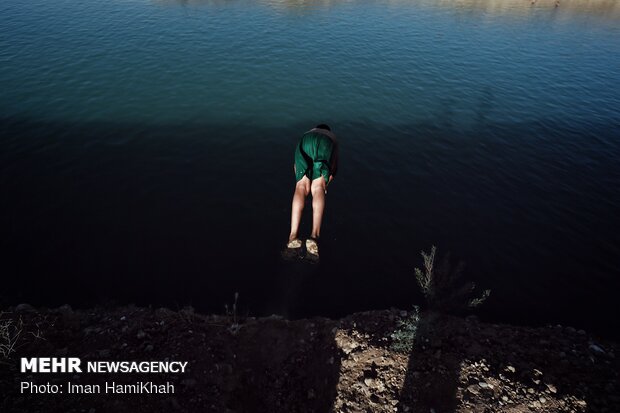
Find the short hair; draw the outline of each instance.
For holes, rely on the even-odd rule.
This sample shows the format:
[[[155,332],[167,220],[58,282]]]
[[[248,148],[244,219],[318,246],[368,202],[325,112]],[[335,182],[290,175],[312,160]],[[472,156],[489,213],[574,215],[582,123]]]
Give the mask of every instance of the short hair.
[[[330,127],[326,124],[320,124],[315,127],[318,129],[323,129],[329,131],[331,131]]]

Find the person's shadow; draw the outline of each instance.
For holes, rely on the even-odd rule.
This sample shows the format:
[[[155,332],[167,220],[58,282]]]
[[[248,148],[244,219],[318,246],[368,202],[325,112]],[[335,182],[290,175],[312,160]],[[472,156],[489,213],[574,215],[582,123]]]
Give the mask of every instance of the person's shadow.
[[[259,413],[330,412],[336,398],[341,365],[340,351],[335,338],[335,321],[299,322],[293,321],[303,308],[302,296],[307,284],[314,282],[322,265],[302,259],[279,260],[274,270],[276,276],[273,311],[274,315],[264,318],[259,322],[243,326],[240,340],[237,346],[236,362],[238,371],[230,397],[225,403],[229,413],[255,412]]]

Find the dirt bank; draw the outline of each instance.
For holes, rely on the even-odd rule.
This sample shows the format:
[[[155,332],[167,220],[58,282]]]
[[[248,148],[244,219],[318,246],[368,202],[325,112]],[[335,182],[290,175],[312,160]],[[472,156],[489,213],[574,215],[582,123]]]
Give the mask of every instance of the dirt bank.
[[[276,317],[238,320],[225,316],[199,315],[189,308],[180,311],[132,307],[102,308],[74,311],[69,306],[48,310],[22,305],[3,310],[0,320],[10,335],[19,332],[10,358],[0,358],[0,412],[8,412],[331,412],[620,412],[618,343],[599,340],[582,331],[560,326],[535,328],[485,324],[472,317],[466,319],[392,309],[355,314],[339,320],[320,318],[290,321]],[[83,361],[179,360],[189,362],[186,373],[108,373],[19,373],[19,357],[78,357]],[[20,393],[20,382],[93,385],[113,382],[117,384],[142,382],[171,383],[175,393],[143,394],[38,394]]]

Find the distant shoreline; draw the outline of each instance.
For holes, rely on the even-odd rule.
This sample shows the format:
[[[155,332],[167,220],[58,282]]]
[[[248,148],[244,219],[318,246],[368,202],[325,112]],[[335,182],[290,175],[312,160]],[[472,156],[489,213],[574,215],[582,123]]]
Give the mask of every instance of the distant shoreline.
[[[481,9],[493,12],[514,12],[531,9],[531,6],[568,9],[580,12],[590,12],[594,14],[605,14],[611,17],[620,17],[620,3],[614,0],[416,0],[412,1],[404,0],[383,0],[383,2],[396,6],[412,6],[421,5],[453,7],[460,7],[470,9]],[[302,10],[310,11],[345,3],[344,0],[322,0],[317,1],[303,0],[263,0],[258,2],[274,9],[291,12]],[[217,4],[217,0],[155,0],[161,4],[173,4],[194,5],[198,6],[203,5]]]

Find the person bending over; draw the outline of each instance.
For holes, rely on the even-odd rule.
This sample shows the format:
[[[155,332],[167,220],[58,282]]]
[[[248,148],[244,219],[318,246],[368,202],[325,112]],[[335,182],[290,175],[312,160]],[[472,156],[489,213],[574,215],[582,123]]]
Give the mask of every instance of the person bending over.
[[[312,192],[312,231],[310,237],[305,243],[308,258],[317,259],[319,255],[318,240],[320,236],[321,223],[325,206],[325,197],[327,193],[327,187],[336,175],[338,166],[338,145],[335,134],[331,132],[330,126],[324,124],[320,124],[303,135],[295,150],[294,167],[296,185],[292,201],[291,226],[289,238],[285,252],[286,258],[299,257],[303,243],[297,236],[306,197]]]

